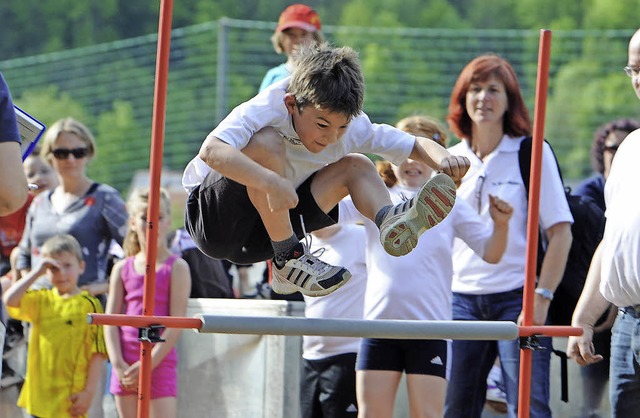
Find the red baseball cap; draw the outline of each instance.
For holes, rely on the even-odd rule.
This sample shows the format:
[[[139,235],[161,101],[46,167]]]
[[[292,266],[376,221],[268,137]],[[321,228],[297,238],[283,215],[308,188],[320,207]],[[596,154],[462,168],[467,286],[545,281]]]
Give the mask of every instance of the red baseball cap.
[[[276,30],[276,32],[280,32],[290,28],[299,28],[311,32],[315,32],[321,30],[321,23],[319,15],[309,6],[302,4],[294,4],[289,6],[281,13]]]

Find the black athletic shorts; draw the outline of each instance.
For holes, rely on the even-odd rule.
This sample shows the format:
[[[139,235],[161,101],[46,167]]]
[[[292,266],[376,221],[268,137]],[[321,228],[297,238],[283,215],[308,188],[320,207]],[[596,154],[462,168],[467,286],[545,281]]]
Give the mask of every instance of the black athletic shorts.
[[[250,200],[245,186],[224,177],[215,179],[220,175],[212,171],[202,183],[191,192],[188,198],[185,219],[185,227],[200,250],[211,258],[226,259],[239,264],[249,264],[270,259],[274,256],[271,242],[258,212]],[[327,214],[320,209],[311,193],[313,174],[297,188],[299,202],[297,206],[289,211],[294,232],[299,239],[303,239],[303,232],[300,220],[302,214],[306,231],[310,232],[335,224],[338,219],[338,205]]]
[[[447,379],[447,367],[449,344],[446,340],[427,340],[393,339],[364,338],[361,343],[356,366],[356,370],[386,370],[404,372],[408,374],[416,374],[431,375]]]
[[[347,353],[318,360],[311,360],[303,359],[303,368],[301,374],[300,396],[301,416],[305,418],[356,418],[358,414],[356,395],[356,380],[355,369],[356,353]]]

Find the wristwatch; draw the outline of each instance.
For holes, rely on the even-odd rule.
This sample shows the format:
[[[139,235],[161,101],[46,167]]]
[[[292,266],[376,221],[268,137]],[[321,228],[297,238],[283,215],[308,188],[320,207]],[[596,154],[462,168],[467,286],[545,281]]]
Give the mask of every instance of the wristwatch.
[[[536,288],[535,291],[535,293],[542,296],[542,297],[551,301],[553,300],[554,296],[553,292],[549,289],[545,288]]]

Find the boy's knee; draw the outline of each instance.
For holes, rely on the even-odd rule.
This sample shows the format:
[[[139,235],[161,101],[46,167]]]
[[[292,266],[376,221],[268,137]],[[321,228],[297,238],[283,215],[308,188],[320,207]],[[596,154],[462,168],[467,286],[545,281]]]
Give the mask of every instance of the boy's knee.
[[[350,173],[361,174],[366,172],[370,172],[377,173],[375,166],[369,158],[364,155],[358,154],[348,154],[340,160],[341,164],[344,166],[344,170],[348,170]]]

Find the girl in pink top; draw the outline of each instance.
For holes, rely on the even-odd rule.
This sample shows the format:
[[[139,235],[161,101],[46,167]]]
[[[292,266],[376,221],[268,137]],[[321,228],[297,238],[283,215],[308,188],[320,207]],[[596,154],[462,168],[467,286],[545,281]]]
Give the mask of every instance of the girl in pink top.
[[[136,190],[131,196],[128,203],[130,218],[124,247],[127,257],[115,265],[111,274],[106,313],[113,314],[142,315],[143,287],[145,268],[147,264],[145,247],[147,223],[148,191]],[[188,265],[183,259],[171,254],[167,244],[167,237],[170,227],[170,201],[166,191],[161,190],[158,230],[154,315],[185,316],[191,283]],[[139,353],[138,328],[126,326],[105,326],[105,335],[109,356],[113,369],[110,384],[110,392],[114,395],[118,413],[121,418],[137,417],[137,395],[139,372]],[[167,328],[162,335],[166,342],[155,344],[152,350],[152,372],[150,414],[153,418],[172,418],[177,416],[177,357],[175,346],[181,333],[180,329]]]

